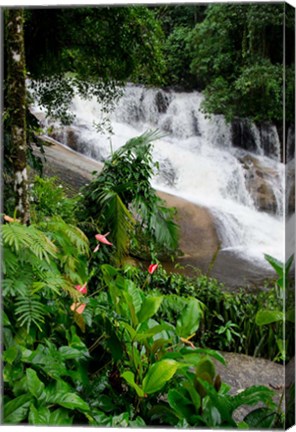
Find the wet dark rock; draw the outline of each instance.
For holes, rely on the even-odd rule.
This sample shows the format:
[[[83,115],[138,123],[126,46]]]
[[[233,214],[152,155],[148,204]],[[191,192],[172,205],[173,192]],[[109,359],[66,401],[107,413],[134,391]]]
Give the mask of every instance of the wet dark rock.
[[[246,119],[234,119],[231,125],[232,145],[235,147],[242,148],[242,149],[255,152],[257,148],[256,140],[254,135],[251,129],[251,123]]]
[[[159,90],[156,94],[155,97],[155,102],[159,113],[166,113],[168,107],[170,102],[168,96],[163,92]]]
[[[273,182],[276,177],[280,183],[281,180],[277,171],[271,168],[263,166],[258,159],[249,155],[245,155],[239,159],[243,166],[245,171],[246,185],[257,209],[263,211],[274,214],[278,211],[278,205],[273,187]]]

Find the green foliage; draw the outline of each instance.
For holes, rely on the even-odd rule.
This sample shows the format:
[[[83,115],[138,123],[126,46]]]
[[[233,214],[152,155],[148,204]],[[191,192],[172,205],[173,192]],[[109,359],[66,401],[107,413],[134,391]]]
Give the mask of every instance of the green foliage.
[[[258,326],[263,326],[271,324],[280,323],[284,328],[286,321],[290,321],[289,326],[285,328],[284,332],[276,335],[276,341],[279,351],[278,358],[282,360],[286,360],[286,353],[289,340],[289,333],[294,333],[295,321],[295,299],[293,282],[290,277],[289,273],[294,259],[294,254],[289,258],[286,263],[282,263],[270,255],[265,255],[265,258],[275,270],[278,276],[277,284],[278,290],[275,292],[279,302],[279,306],[272,309],[262,308],[257,312],[255,320]],[[294,347],[293,340],[290,342],[293,349]],[[288,305],[287,310],[283,309]],[[292,284],[292,290],[290,289]]]
[[[129,250],[142,257],[146,257],[151,254],[164,253],[170,254],[174,253],[178,245],[178,229],[173,220],[174,211],[165,207],[163,201],[157,197],[150,184],[154,166],[151,151],[151,142],[160,136],[155,132],[148,132],[140,136],[129,140],[126,144],[113,154],[111,159],[106,161],[103,171],[88,185],[82,189],[81,206],[77,215],[84,225],[93,223],[101,232],[110,231],[110,238],[115,246],[115,257],[120,263]]]
[[[60,219],[56,218],[55,220],[44,222],[37,227],[32,225],[28,227],[17,222],[13,222],[2,226],[3,257],[3,271],[5,279],[3,287],[3,294],[9,311],[12,306],[16,328],[26,327],[28,332],[35,325],[40,332],[44,329],[46,322],[45,318],[51,314],[47,304],[55,295],[61,295],[67,292],[75,299],[79,296],[73,285],[85,281],[87,274],[85,263],[82,256],[88,253],[88,240],[79,229],[68,225]]]
[[[165,270],[159,267],[157,272],[153,275],[153,285],[158,288],[156,292],[164,294],[174,294],[193,297],[201,302],[206,306],[204,310],[204,318],[194,339],[204,346],[226,351],[248,354],[281,361],[278,357],[279,349],[278,343],[283,338],[283,327],[281,321],[275,322],[270,326],[257,326],[256,321],[256,315],[261,309],[282,311],[282,301],[278,293],[278,288],[272,284],[268,284],[266,291],[252,293],[241,290],[237,292],[227,292],[225,287],[216,280],[203,275],[192,278],[185,277],[180,274],[167,274]],[[182,310],[184,306],[179,299],[172,296],[172,308],[167,308],[167,299],[163,302],[159,311],[162,317],[175,322],[178,311]],[[293,326],[287,326],[286,331],[287,342],[286,346],[287,350],[286,354],[287,359],[293,356],[294,345]],[[293,303],[292,293],[289,293],[287,304]],[[293,313],[287,315],[287,319],[292,320]]]
[[[186,89],[187,88],[191,88],[195,85],[194,75],[190,73],[190,65],[193,59],[192,46],[191,47],[192,33],[192,29],[184,25],[185,26],[175,27],[169,35],[164,46],[164,51],[166,58],[167,71],[166,78],[166,85],[179,85]]]
[[[66,195],[62,184],[58,184],[58,179],[55,177],[43,178],[36,176],[32,185],[31,196],[32,201],[31,206],[32,220],[36,222],[40,222],[46,218],[54,215],[58,215],[67,222],[71,223],[75,222],[74,215],[74,210],[77,204],[78,198],[68,198]]]
[[[138,287],[142,277],[139,271],[133,271],[129,268],[119,269],[106,264],[100,266],[101,276],[95,276],[92,283],[97,285],[96,290],[87,298],[74,288],[70,293],[75,302],[86,303],[83,313],[71,312],[67,296],[70,277],[73,285],[80,277],[79,284],[86,280],[87,271],[82,275],[78,272],[80,265],[88,267],[82,256],[88,252],[86,239],[79,230],[54,216],[36,226],[27,227],[14,222],[3,226],[4,231],[3,242],[7,250],[5,278],[14,279],[14,283],[4,291],[5,306],[4,325],[3,379],[5,389],[4,424],[28,423],[34,425],[57,425],[88,424],[94,426],[134,426],[153,425],[180,426],[185,424],[192,427],[237,426],[232,416],[235,409],[243,404],[253,405],[259,401],[273,413],[272,391],[264,387],[252,387],[233,397],[228,393],[229,389],[216,374],[212,358],[225,363],[221,354],[212,350],[193,346],[187,348],[188,341],[200,328],[205,310],[204,305],[194,297],[168,294],[160,294]],[[29,234],[33,230],[45,243],[45,249],[52,245],[53,250],[44,261],[44,250],[37,252],[31,246]],[[21,262],[32,276],[30,280],[22,277],[22,285],[17,292],[18,283],[15,265]],[[60,276],[64,285],[55,290],[52,282],[53,273]],[[13,225],[23,232],[23,239],[13,240]],[[39,284],[43,269],[41,262],[49,275],[45,285]],[[174,320],[161,319],[160,310],[163,306]],[[77,262],[70,273],[68,260],[71,256]],[[147,271],[143,287],[150,281]],[[69,249],[72,242],[72,255]]]
[[[289,48],[283,46],[284,5],[258,4],[239,5],[235,4],[220,5],[216,4],[208,6],[205,19],[195,27],[192,40],[193,58],[191,65],[191,71],[196,74],[197,79],[205,90],[204,110],[209,113],[224,114],[228,120],[238,117],[248,117],[255,121],[266,121],[281,122],[283,113],[282,101],[283,95],[283,51],[286,50],[286,67],[288,83],[286,87],[286,95],[289,102],[287,109],[287,120],[293,122],[293,109],[292,102],[294,91],[290,71],[293,65],[291,52],[293,43]],[[285,23],[286,27],[286,40],[293,37],[293,24],[289,17],[288,9]]]

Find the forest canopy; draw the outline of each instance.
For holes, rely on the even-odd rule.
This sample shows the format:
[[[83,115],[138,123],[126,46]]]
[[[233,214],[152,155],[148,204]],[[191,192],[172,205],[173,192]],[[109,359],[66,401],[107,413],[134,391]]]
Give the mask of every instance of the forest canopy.
[[[110,100],[116,96],[115,85],[127,81],[149,85],[175,88],[183,90],[203,90],[205,97],[203,109],[207,113],[223,114],[229,120],[238,117],[248,117],[255,121],[271,121],[279,124],[283,118],[283,65],[285,49],[286,81],[286,105],[293,108],[294,92],[294,66],[293,62],[294,44],[293,30],[294,26],[294,12],[283,3],[271,4],[215,4],[143,6],[56,8],[25,9],[25,48],[27,69],[33,79],[44,85],[39,89],[44,104],[51,106],[68,102],[72,98],[74,85],[83,94],[95,94],[104,101]],[[293,122],[293,109],[287,109],[288,121]],[[287,44],[283,47],[283,28],[284,24]],[[60,108],[59,116],[64,112]]]

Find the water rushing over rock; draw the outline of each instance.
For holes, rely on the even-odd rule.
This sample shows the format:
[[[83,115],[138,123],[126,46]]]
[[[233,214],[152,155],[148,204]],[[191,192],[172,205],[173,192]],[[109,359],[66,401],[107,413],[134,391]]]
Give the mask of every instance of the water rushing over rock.
[[[158,189],[182,197],[210,210],[215,220],[223,248],[234,252],[264,265],[263,253],[268,253],[282,260],[283,240],[283,166],[280,160],[280,144],[275,126],[268,124],[259,128],[246,120],[238,120],[231,125],[226,123],[223,116],[219,115],[208,118],[200,111],[203,95],[197,92],[185,93],[128,85],[114,112],[110,114],[113,135],[98,133],[94,125],[101,122],[106,117],[96,100],[83,100],[76,96],[73,100],[72,109],[76,116],[74,123],[69,129],[54,127],[55,138],[90,157],[103,161],[115,150],[124,144],[129,139],[140,134],[149,129],[158,129],[164,133],[163,137],[154,143],[153,158],[159,162],[160,172],[153,178],[153,186]]]

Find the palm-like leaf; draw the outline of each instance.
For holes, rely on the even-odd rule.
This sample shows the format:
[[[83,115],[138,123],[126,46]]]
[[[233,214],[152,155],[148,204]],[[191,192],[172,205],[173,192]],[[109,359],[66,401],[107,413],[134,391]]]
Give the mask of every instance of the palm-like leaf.
[[[163,137],[165,135],[164,134],[157,130],[153,131],[148,131],[137,137],[135,137],[131,139],[123,146],[116,151],[116,155],[117,157],[121,157],[124,153],[129,151],[134,153],[137,157],[142,157],[147,151],[147,146],[149,146],[152,142],[157,140]]]
[[[115,257],[120,263],[125,254],[126,255],[128,250],[131,231],[135,222],[133,217],[129,210],[125,206],[120,197],[115,191],[108,190],[104,192],[101,196],[101,201],[103,205],[103,210],[105,219],[108,220],[108,226],[112,234],[112,240],[116,248]]]

